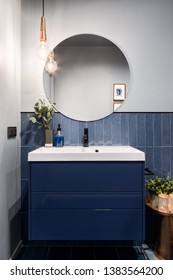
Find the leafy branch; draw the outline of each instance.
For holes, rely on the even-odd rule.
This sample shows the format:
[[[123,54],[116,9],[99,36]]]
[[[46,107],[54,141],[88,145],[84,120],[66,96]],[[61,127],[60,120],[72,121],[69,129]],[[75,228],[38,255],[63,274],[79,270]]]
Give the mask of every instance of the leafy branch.
[[[39,101],[35,103],[34,108],[35,112],[35,116],[28,114],[28,116],[29,120],[33,123],[37,123],[39,125],[38,127],[39,129],[43,127],[43,128],[47,129],[51,129],[51,124],[53,116],[56,110],[55,105],[57,104],[55,103],[51,103],[49,100],[49,104],[46,104],[45,100],[43,99],[44,100],[39,99]]]

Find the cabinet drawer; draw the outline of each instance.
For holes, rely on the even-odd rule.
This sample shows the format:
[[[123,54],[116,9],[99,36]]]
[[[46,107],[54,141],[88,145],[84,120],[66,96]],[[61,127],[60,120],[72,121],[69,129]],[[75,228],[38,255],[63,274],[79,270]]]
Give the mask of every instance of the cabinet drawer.
[[[32,191],[39,191],[48,192],[52,191],[69,192],[108,192],[119,191],[117,192],[125,191],[129,192],[132,191],[137,192],[142,191],[144,180],[144,162],[69,162],[48,162],[50,163],[42,162],[34,162],[30,163],[31,181],[31,187]]]
[[[29,234],[31,240],[116,240],[142,240],[144,236],[143,233],[142,214],[142,210],[81,210],[75,210],[71,211],[65,210],[59,211],[31,211],[30,216],[30,227]]]
[[[132,208],[141,208],[143,203],[142,202],[142,195],[139,193],[82,193],[76,193],[31,193],[31,208],[34,209],[99,209],[115,209],[120,208],[118,209],[127,208],[125,209]]]

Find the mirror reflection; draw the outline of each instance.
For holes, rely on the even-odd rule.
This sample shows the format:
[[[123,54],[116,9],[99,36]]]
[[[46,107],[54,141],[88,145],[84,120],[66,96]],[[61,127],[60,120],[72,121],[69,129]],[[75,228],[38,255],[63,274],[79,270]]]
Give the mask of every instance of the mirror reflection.
[[[53,76],[49,76],[47,72],[44,69],[43,77],[44,89],[47,96],[51,101],[56,103],[57,110],[67,117],[81,121],[91,121],[100,119],[109,115],[123,103],[127,94],[130,80],[130,69],[126,58],[120,49],[110,41],[100,36],[89,34],[80,34],[66,39],[56,46],[54,50],[55,59],[57,63],[58,68]]]

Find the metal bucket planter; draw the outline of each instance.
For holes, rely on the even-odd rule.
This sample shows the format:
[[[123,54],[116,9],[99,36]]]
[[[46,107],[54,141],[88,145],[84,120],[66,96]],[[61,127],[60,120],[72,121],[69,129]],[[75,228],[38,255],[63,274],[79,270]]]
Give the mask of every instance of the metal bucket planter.
[[[53,130],[51,129],[45,129],[45,147],[52,147],[53,145]]]

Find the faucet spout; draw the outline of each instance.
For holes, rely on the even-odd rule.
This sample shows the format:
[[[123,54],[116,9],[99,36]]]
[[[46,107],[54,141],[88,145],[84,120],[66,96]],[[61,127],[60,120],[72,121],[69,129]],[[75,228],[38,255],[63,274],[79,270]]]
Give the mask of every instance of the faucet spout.
[[[83,140],[84,147],[88,147],[89,146],[89,142],[88,138],[89,140],[88,135],[88,128],[84,128],[84,138],[83,136],[84,142]]]

